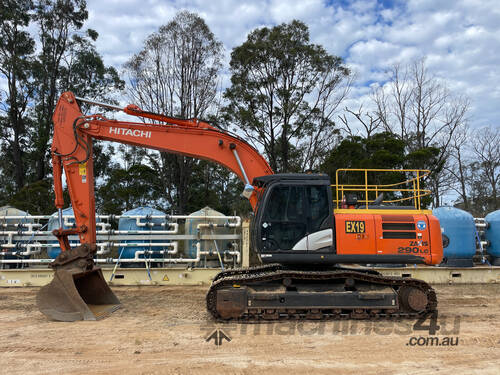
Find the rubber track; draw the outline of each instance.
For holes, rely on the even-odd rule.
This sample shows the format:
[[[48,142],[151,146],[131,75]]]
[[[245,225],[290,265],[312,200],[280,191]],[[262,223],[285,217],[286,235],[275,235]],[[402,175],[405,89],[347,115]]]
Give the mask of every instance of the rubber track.
[[[399,311],[392,311],[388,313],[372,313],[369,308],[363,309],[358,308],[349,312],[345,310],[341,313],[332,313],[331,309],[325,309],[319,312],[320,317],[318,319],[318,310],[301,309],[299,313],[289,313],[286,307],[277,310],[278,314],[268,315],[264,313],[247,313],[237,319],[228,319],[232,321],[247,322],[296,319],[305,320],[356,319],[409,318],[417,318],[435,311],[437,307],[437,300],[435,291],[425,282],[417,279],[385,276],[378,274],[343,269],[330,271],[302,271],[282,269],[279,264],[254,267],[254,268],[223,271],[215,278],[206,296],[207,309],[217,321],[229,321],[220,317],[216,309],[216,302],[217,290],[237,284],[244,286],[249,283],[258,282],[268,282],[288,278],[303,280],[331,281],[339,278],[343,279],[348,278],[369,283],[376,285],[393,287],[410,286],[418,288],[426,293],[428,300],[426,308],[420,312],[410,312],[401,310],[401,303]]]

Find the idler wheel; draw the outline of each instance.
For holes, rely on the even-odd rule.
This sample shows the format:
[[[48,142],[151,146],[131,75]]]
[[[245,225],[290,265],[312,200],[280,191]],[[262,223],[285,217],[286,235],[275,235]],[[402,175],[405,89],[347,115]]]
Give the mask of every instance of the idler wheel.
[[[426,293],[420,289],[415,287],[405,286],[399,289],[399,294],[400,302],[408,309],[417,312],[424,311],[428,303],[428,299]]]

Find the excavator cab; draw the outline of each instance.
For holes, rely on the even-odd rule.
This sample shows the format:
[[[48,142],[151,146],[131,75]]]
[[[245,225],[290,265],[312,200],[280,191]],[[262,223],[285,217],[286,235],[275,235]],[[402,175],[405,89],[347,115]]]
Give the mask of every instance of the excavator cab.
[[[438,222],[428,211],[412,206],[381,205],[384,198],[384,189],[388,191],[396,190],[392,185],[378,187],[374,185],[344,185],[341,191],[334,191],[337,199],[333,200],[329,176],[322,174],[276,174],[254,178],[253,185],[261,189],[252,231],[253,248],[258,252],[263,263],[275,263],[295,267],[313,267],[323,269],[340,264],[437,264],[442,257],[440,227]],[[419,189],[409,190],[409,199],[417,200],[422,194]],[[369,200],[365,198],[368,191],[375,198]],[[337,209],[333,209],[333,202],[337,202]],[[432,252],[428,247],[432,241]]]
[[[263,261],[279,254],[284,255],[289,253],[292,263],[295,255],[313,253],[334,253],[334,225],[330,180],[327,175],[319,174],[278,174],[254,178],[254,184],[264,189],[260,199],[253,227],[253,240]]]
[[[103,276],[101,269],[94,264],[93,257],[96,251],[96,245],[83,244],[83,245],[61,252],[57,258],[50,265],[55,271],[53,279],[48,285],[41,288],[37,296],[37,304],[40,311],[50,319],[60,321],[97,320],[106,317],[120,307],[120,301],[110,289]]]

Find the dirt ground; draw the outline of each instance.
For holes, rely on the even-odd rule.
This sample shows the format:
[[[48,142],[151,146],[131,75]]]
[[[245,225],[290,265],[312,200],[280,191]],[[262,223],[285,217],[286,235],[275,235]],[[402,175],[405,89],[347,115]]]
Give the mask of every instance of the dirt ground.
[[[353,321],[258,324],[214,324],[206,311],[204,302],[206,287],[115,287],[114,291],[123,303],[123,307],[111,316],[101,321],[66,323],[48,321],[35,307],[36,288],[0,288],[0,374],[60,373],[69,374],[211,374],[230,373],[234,374],[271,373],[275,375],[296,373],[353,374],[500,374],[500,284],[464,286],[436,286],[439,300],[439,316],[436,322],[440,327],[434,335],[424,330],[414,330],[414,321],[372,323]],[[213,340],[205,341],[215,328],[220,328],[232,341],[223,340],[218,347]],[[422,324],[423,328],[430,325],[428,320]]]

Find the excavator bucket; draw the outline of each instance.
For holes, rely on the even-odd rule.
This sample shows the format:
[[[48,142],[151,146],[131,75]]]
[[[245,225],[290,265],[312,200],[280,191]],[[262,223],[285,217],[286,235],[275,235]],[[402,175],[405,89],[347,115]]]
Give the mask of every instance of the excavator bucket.
[[[54,277],[51,283],[41,288],[37,296],[37,305],[40,311],[50,319],[60,321],[95,320],[101,319],[109,315],[120,307],[120,302],[106,282],[99,267],[95,267],[88,245],[83,245],[73,249],[62,252],[51,265],[55,270]]]
[[[65,270],[57,270],[51,283],[41,288],[37,297],[37,304],[40,311],[50,319],[60,321],[97,320],[106,317],[120,307],[120,302],[111,290],[103,277],[101,269],[97,267],[91,270],[79,273],[75,273]]]

